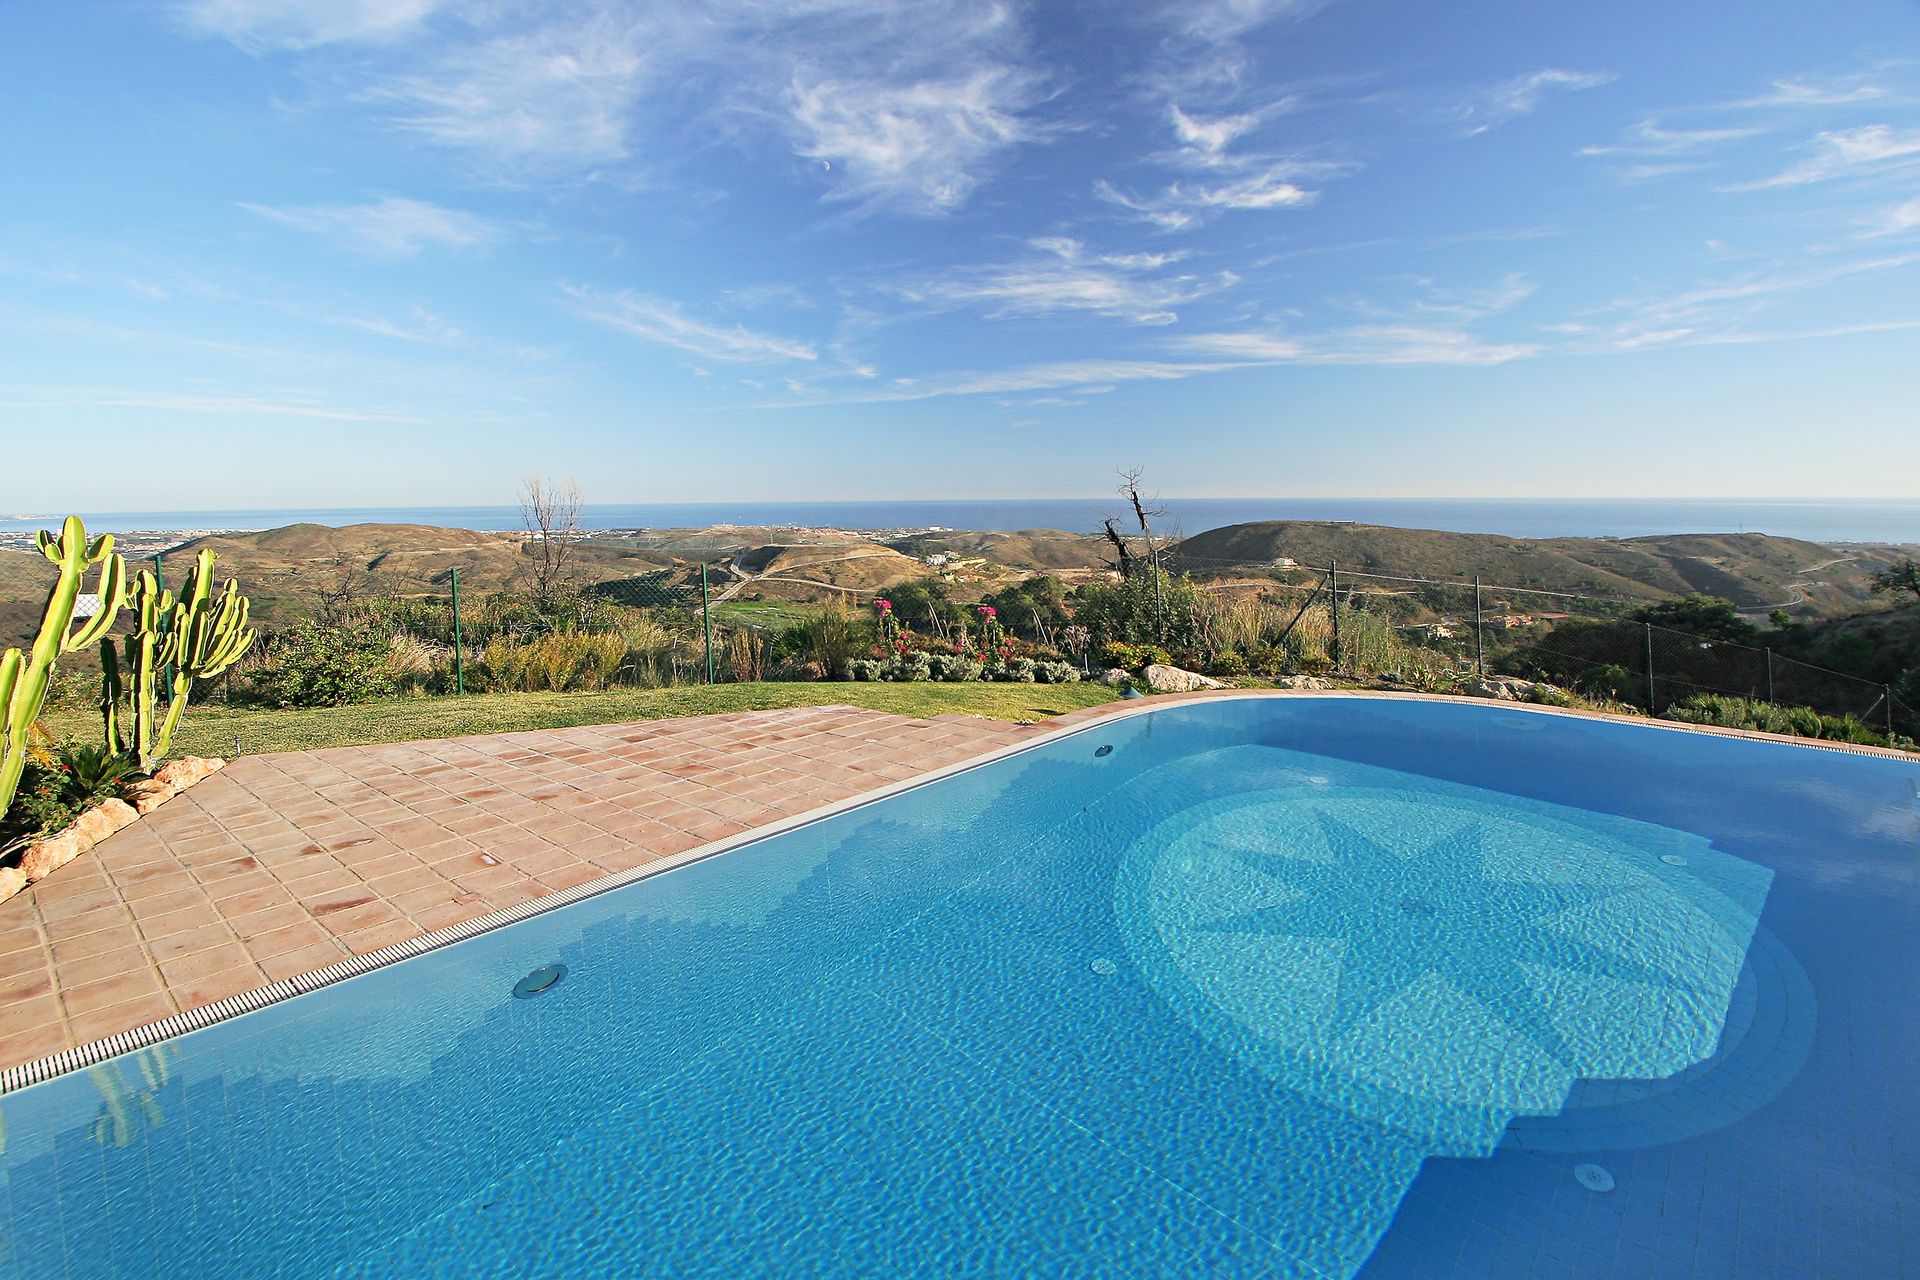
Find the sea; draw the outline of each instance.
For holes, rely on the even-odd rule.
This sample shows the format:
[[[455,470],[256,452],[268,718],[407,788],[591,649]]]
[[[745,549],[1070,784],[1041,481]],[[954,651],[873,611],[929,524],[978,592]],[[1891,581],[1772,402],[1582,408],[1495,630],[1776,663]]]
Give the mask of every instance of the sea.
[[[1393,498],[1166,498],[1155,528],[1170,534],[1190,535],[1227,525],[1264,520],[1323,520],[1520,537],[1631,537],[1660,534],[1761,532],[1816,542],[1920,543],[1920,499],[1417,499]],[[734,525],[859,530],[956,530],[1001,531],[1040,529],[1097,532],[1105,515],[1129,519],[1132,513],[1113,497],[974,501],[823,501],[597,504],[586,507],[582,524],[593,529],[671,528]],[[517,506],[80,512],[92,532],[191,532],[257,530],[304,522],[336,526],[360,523],[408,523],[483,530],[511,530],[523,527]],[[61,513],[0,513],[0,534],[57,525]]]

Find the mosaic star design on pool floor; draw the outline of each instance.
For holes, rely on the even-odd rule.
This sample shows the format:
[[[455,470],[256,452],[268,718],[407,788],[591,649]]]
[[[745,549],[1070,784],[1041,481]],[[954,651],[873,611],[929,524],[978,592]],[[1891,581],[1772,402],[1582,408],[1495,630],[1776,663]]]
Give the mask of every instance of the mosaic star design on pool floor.
[[[1283,883],[1301,896],[1289,901],[1238,913],[1202,927],[1205,932],[1335,939],[1343,946],[1336,997],[1322,1034],[1337,1040],[1429,974],[1438,976],[1566,1064],[1580,1057],[1554,1025],[1525,967],[1542,965],[1657,986],[1675,986],[1670,976],[1556,929],[1553,922],[1566,912],[1629,891],[1622,882],[1530,882],[1498,879],[1488,873],[1482,846],[1483,823],[1474,822],[1408,855],[1396,853],[1332,815],[1314,814],[1334,861],[1323,862],[1242,847],[1222,850],[1255,872]],[[1380,945],[1385,938],[1404,937],[1413,945]]]
[[[1766,873],[1669,829],[1437,783],[1383,785],[1378,771],[1315,760],[1290,769],[1288,754],[1236,747],[1209,768],[1263,778],[1261,787],[1211,799],[1133,842],[1116,879],[1116,914],[1148,985],[1213,1042],[1287,1087],[1396,1131],[1428,1154],[1490,1154],[1514,1116],[1558,1114],[1577,1080],[1665,1078],[1714,1054],[1765,891]],[[1687,868],[1660,861],[1678,850]]]

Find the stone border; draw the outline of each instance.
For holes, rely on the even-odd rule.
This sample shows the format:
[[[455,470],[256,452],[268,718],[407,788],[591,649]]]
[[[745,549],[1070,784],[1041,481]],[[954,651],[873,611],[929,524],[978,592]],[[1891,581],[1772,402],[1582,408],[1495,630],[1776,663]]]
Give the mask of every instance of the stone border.
[[[1903,761],[1920,769],[1920,758],[1895,750],[1582,710],[1433,694],[1374,691],[1299,691],[1230,689],[1119,700],[1059,716],[1053,730],[861,795],[691,849],[636,869],[616,873],[262,987],[0,1071],[0,1096],[230,1019],[339,982],[644,880],[654,876],[773,838],[1094,729],[1111,720],[1127,718],[1190,702],[1273,698],[1330,698],[1421,701],[1592,719],[1646,729],[1687,732]]]
[[[125,788],[132,802],[114,796],[84,811],[61,831],[29,841],[16,867],[0,868],[0,903],[44,879],[109,837],[226,766],[225,759],[185,756],[163,765],[149,778]]]

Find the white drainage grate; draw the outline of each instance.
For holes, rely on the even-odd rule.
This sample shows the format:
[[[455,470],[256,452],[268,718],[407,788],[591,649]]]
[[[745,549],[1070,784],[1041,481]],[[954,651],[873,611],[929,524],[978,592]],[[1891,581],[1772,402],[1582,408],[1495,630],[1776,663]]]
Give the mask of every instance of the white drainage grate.
[[[1596,1164],[1584,1163],[1576,1166],[1573,1172],[1577,1182],[1589,1191],[1603,1193],[1613,1191],[1616,1184],[1612,1175],[1604,1168]]]

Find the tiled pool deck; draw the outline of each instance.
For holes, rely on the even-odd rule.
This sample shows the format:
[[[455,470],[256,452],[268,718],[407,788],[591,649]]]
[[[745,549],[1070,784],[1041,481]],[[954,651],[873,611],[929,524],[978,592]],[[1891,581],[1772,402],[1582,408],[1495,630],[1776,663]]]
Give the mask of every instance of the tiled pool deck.
[[[825,706],[244,757],[0,907],[0,1069],[22,1063],[565,889],[982,755],[1043,730],[963,715],[920,720],[843,706]]]

